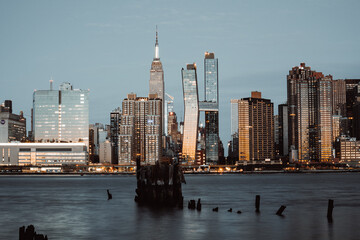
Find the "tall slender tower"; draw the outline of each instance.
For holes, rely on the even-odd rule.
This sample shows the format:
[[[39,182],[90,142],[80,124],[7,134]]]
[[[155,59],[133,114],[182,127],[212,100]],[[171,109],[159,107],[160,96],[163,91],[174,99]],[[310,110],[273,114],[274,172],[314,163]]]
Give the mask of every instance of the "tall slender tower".
[[[199,118],[199,108],[198,87],[197,82],[196,63],[192,64],[188,64],[186,69],[182,69],[183,97],[184,95],[184,128],[183,139],[182,154],[184,159],[187,164],[194,164],[195,162],[197,143],[198,128]]]
[[[164,93],[164,88],[165,90],[164,83],[164,74],[161,61],[160,60],[159,54],[158,33],[157,28],[156,30],[156,34],[155,51],[155,55],[152,62],[151,67],[150,73],[149,90],[149,94],[157,94],[158,98],[162,100],[162,125],[165,121],[163,112],[164,113],[165,112],[164,105],[165,98]],[[162,126],[163,132],[164,135],[165,133],[165,129],[164,125]]]
[[[206,164],[216,164],[219,159],[219,115],[218,113],[219,109],[218,72],[218,60],[213,53],[206,52],[204,62],[204,70],[205,102],[212,103],[213,106],[211,110],[209,109],[205,110],[205,127],[206,131],[205,138],[205,148]]]

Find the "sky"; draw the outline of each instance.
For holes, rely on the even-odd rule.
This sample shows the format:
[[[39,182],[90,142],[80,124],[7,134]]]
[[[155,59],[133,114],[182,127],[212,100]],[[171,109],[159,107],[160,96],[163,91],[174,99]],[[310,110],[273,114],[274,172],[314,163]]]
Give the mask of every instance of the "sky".
[[[260,0],[217,1],[211,0],[187,1],[154,0],[150,1],[74,0],[55,1],[51,0],[20,0],[10,1],[0,0],[0,103],[8,99],[13,101],[14,112],[23,111],[28,120],[28,128],[30,128],[30,110],[32,106],[32,96],[34,89],[40,90],[49,89],[49,80],[53,77],[55,89],[63,82],[70,82],[75,88],[90,89],[90,123],[109,124],[110,112],[119,106],[128,93],[133,92],[140,96],[148,96],[151,63],[154,56],[155,30],[157,24],[159,33],[160,58],[163,64],[165,79],[165,92],[175,97],[174,104],[179,122],[184,117],[181,75],[181,68],[185,68],[186,64],[195,62],[197,66],[200,100],[204,95],[204,69],[203,60],[205,51],[214,52],[219,61],[220,127],[220,137],[225,147],[230,138],[230,100],[249,97],[252,91],[261,91],[263,98],[272,99],[277,114],[277,105],[286,102],[286,76],[291,68],[304,62],[314,70],[333,75],[334,79],[360,78],[360,1],[354,0],[305,0],[301,1],[285,0],[276,1]]]

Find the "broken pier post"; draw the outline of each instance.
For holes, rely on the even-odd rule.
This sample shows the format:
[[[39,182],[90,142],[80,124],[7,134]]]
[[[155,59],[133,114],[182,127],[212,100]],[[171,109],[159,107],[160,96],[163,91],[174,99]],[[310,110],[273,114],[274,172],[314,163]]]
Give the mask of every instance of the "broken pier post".
[[[328,200],[328,204],[327,217],[330,222],[332,221],[332,216],[334,205],[334,200],[330,199]]]
[[[282,205],[281,206],[276,213],[276,215],[282,216],[283,211],[285,210],[286,206]]]
[[[260,212],[260,195],[256,195],[255,204],[256,212]]]

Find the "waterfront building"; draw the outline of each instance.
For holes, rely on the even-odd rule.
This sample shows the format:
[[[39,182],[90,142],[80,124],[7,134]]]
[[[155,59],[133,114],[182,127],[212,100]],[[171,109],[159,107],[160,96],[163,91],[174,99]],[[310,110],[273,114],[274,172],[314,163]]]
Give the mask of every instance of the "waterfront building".
[[[182,70],[182,82],[183,86],[184,106],[184,122],[183,137],[182,156],[185,162],[190,165],[195,163],[196,154],[197,146],[197,139],[199,119],[199,106],[198,87],[197,82],[196,63],[192,64],[187,64],[187,68]]]
[[[155,94],[149,94],[149,97],[137,97],[135,93],[131,93],[123,100],[122,107],[122,111],[120,124],[119,147],[119,164],[134,164],[136,160],[136,157],[140,157],[141,162],[145,164],[154,164],[161,159],[162,153],[161,147],[162,145],[162,100]]]
[[[217,163],[219,159],[219,102],[218,79],[218,60],[213,53],[206,52],[204,60],[204,73],[205,99],[206,105],[211,104],[211,107],[205,109],[205,149],[206,163],[211,165]],[[200,111],[202,107],[200,104]]]
[[[22,110],[19,115],[12,113],[12,100],[7,100],[6,99],[4,103],[0,105],[0,143],[6,143],[14,141],[18,141],[23,142],[26,140],[26,118],[24,118]]]
[[[270,159],[274,159],[275,148],[274,137],[274,122],[273,103],[268,99],[263,99],[261,96],[261,92],[251,92],[251,98],[244,98],[238,101],[239,113],[239,160],[249,161]]]
[[[112,159],[111,163],[113,164],[117,164],[118,162],[118,152],[120,127],[121,117],[121,110],[119,106],[118,108],[114,109],[110,114],[110,140],[112,147]]]
[[[61,84],[59,90],[52,90],[52,79],[51,81],[50,90],[35,90],[33,94],[33,121],[34,127],[33,131],[35,142],[84,142],[88,147],[89,137],[89,90],[74,89],[70,83],[65,82]]]
[[[336,154],[336,158],[338,158],[340,163],[346,163],[354,167],[359,167],[360,165],[360,141],[355,138],[348,137],[344,136],[340,136],[336,141],[335,144]]]
[[[105,141],[100,143],[99,146],[99,161],[100,163],[104,163],[111,164],[112,162],[112,144],[109,140],[105,140]]]
[[[20,166],[31,165],[35,166],[38,165],[74,165],[79,164],[83,165],[87,164],[87,147],[85,143],[0,143],[0,165],[22,165]]]
[[[293,152],[291,158],[302,162],[319,161],[329,161],[331,157],[332,141],[332,79],[331,75],[325,76],[320,72],[312,71],[310,67],[304,65],[306,64],[301,62],[300,66],[293,67],[289,72],[287,79],[288,105],[289,143],[289,147]]]
[[[163,134],[165,135],[166,128],[164,126],[165,121],[164,116],[166,111],[164,107],[165,103],[165,90],[164,77],[164,73],[161,61],[160,60],[159,51],[158,36],[158,32],[156,29],[156,31],[155,54],[151,65],[150,75],[149,88],[149,94],[157,94],[158,98],[161,99],[162,103],[162,111],[161,109],[162,115],[162,128],[164,132]]]

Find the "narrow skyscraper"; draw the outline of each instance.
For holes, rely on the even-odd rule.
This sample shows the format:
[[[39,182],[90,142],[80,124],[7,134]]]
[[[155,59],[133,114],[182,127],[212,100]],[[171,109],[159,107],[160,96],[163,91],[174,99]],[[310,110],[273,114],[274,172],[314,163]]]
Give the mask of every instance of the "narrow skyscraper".
[[[164,94],[165,94],[164,78],[164,74],[162,64],[160,60],[159,53],[158,35],[158,31],[156,29],[155,55],[151,65],[150,75],[149,88],[149,94],[157,94],[158,98],[162,100],[162,124],[163,134],[165,134],[165,129],[164,125],[165,121],[164,116],[165,111],[164,106],[165,98]]]
[[[218,91],[218,60],[213,53],[205,52],[204,66],[205,98],[205,103],[213,103],[213,109],[205,109],[205,155],[207,164],[217,164],[219,157],[219,111],[219,105],[218,98],[219,100]]]
[[[185,162],[189,164],[194,164],[196,156],[197,140],[198,129],[199,117],[199,108],[198,87],[197,82],[196,63],[192,64],[188,64],[186,70],[182,68],[183,97],[184,95],[184,125],[183,142],[182,155]]]

